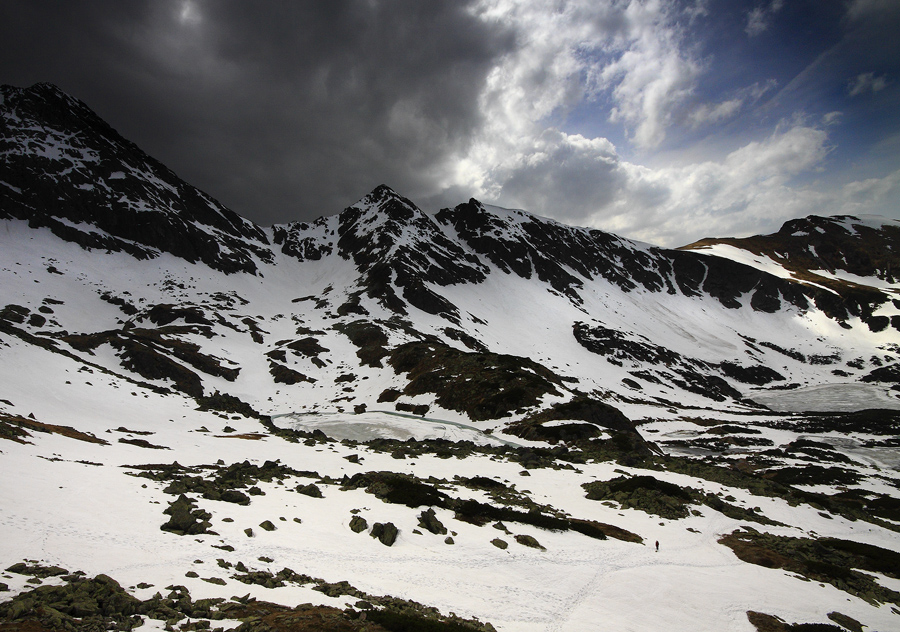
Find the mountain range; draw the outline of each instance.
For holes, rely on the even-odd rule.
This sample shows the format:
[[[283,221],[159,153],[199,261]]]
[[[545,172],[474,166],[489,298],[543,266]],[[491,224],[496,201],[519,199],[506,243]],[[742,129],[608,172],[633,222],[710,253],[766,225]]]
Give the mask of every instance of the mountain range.
[[[84,104],[48,83],[26,88],[0,87],[0,274],[3,290],[0,305],[0,458],[4,464],[3,506],[17,508],[0,520],[6,536],[0,552],[14,594],[0,608],[0,627],[34,621],[48,630],[138,623],[191,629],[191,619],[229,620],[248,629],[488,629],[603,629],[655,629],[669,615],[668,629],[791,629],[788,619],[853,630],[855,624],[888,630],[900,612],[896,440],[900,412],[900,221],[872,216],[808,217],[787,222],[777,233],[746,238],[710,238],[673,250],[472,200],[430,215],[384,184],[340,212],[308,222],[259,227],[192,186],[119,134]],[[114,582],[117,605],[72,606],[71,592],[98,591],[97,581],[64,568],[79,565]],[[674,558],[625,563],[633,548],[673,533]],[[672,584],[684,572],[714,596],[708,610]],[[649,577],[665,599],[642,614],[631,592]],[[228,579],[184,576],[189,557],[227,570]],[[298,508],[315,515],[257,525],[257,514]],[[375,505],[390,509],[365,542],[356,537]],[[225,601],[237,581],[254,587],[253,596]],[[307,574],[339,572],[351,577],[346,587]],[[306,567],[299,573],[271,572],[284,558]],[[308,608],[271,605],[275,588],[282,605],[302,595]],[[197,609],[187,593],[222,600]],[[239,532],[227,512],[239,510],[249,527]],[[299,549],[287,530],[312,530]],[[524,475],[535,491],[521,491],[508,479]],[[539,588],[556,576],[566,577],[542,599]],[[828,587],[814,596],[796,577]],[[782,592],[761,589],[774,572]],[[465,589],[477,571],[481,595]],[[590,624],[592,611],[604,613],[607,624]],[[612,537],[615,550],[590,548]],[[57,491],[75,485],[78,501]],[[166,501],[168,519],[150,505]],[[63,538],[57,519],[74,526]],[[133,584],[127,591],[108,574]]]

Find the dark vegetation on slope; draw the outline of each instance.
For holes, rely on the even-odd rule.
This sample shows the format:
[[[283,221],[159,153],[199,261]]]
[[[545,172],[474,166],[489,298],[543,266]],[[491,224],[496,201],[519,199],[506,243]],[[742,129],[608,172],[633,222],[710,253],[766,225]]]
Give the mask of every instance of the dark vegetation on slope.
[[[895,578],[900,578],[900,554],[876,546],[845,540],[830,538],[809,539],[780,536],[764,533],[746,527],[720,538],[719,542],[731,548],[742,561],[770,568],[782,569],[800,574],[814,581],[829,583],[842,590],[874,604],[889,602],[900,606],[900,593],[881,586],[873,578],[862,571],[876,572]]]
[[[571,518],[548,506],[527,501],[520,495],[513,503],[526,507],[527,511],[507,506],[499,506],[474,500],[453,497],[440,489],[437,485],[448,485],[439,481],[427,482],[412,475],[383,471],[357,474],[342,482],[342,489],[363,489],[387,503],[400,504],[415,508],[420,506],[437,507],[453,510],[455,519],[481,526],[498,521],[531,525],[543,529],[557,531],[571,530],[596,539],[606,539],[610,537],[633,542],[642,542],[640,537],[621,528],[594,521]],[[486,488],[483,480],[456,481],[476,488]],[[491,494],[494,499],[509,502],[509,494]],[[488,488],[498,492],[498,482],[487,483]]]
[[[357,355],[360,361],[364,365],[378,368],[382,367],[382,359],[390,353],[387,349],[388,338],[384,331],[378,324],[362,320],[357,320],[350,323],[336,323],[334,328],[347,336],[354,345],[358,348]]]
[[[861,624],[855,620],[840,613],[834,612],[828,614],[829,618],[842,624],[839,626],[822,623],[801,623],[789,624],[779,617],[755,611],[747,611],[747,616],[750,623],[756,628],[757,632],[845,632],[849,630],[853,632],[863,632]]]
[[[635,476],[631,477],[620,477],[606,481],[599,481],[582,484],[588,499],[617,502],[622,508],[632,508],[665,518],[675,520],[685,518],[697,512],[691,505],[704,505],[736,520],[747,520],[766,525],[779,525],[780,523],[769,519],[754,509],[746,509],[725,501],[718,496],[692,487],[683,487],[648,476]]]
[[[64,336],[63,340],[79,351],[93,352],[99,345],[108,344],[118,351],[124,367],[147,379],[156,380],[171,379],[177,389],[193,397],[203,396],[203,389],[201,377],[186,367],[182,362],[206,374],[234,381],[241,369],[223,366],[221,359],[201,353],[199,345],[179,339],[178,335],[207,333],[195,326],[168,326],[155,329],[134,328],[87,334]]]
[[[527,358],[484,352],[465,352],[438,342],[424,341],[403,344],[390,351],[389,364],[398,373],[405,373],[409,382],[403,390],[404,394],[412,396],[428,393],[435,393],[437,403],[444,408],[466,413],[473,420],[496,419],[537,404],[544,395],[551,394],[557,395],[564,379],[543,366]]]
[[[604,357],[611,363],[621,367],[625,363],[649,366],[642,376],[651,381],[659,379],[718,402],[729,399],[743,401],[743,395],[717,373],[722,373],[741,382],[757,384],[765,384],[775,380],[784,380],[783,376],[771,369],[761,366],[744,367],[730,362],[715,364],[684,356],[667,348],[653,343],[643,336],[608,328],[602,325],[577,322],[573,324],[573,336],[588,351]],[[651,379],[646,376],[654,374],[658,377]]]
[[[51,434],[57,434],[82,441],[104,445],[108,445],[108,442],[89,433],[79,431],[71,427],[51,424],[20,416],[0,413],[0,438],[10,440],[20,444],[31,443],[26,439],[32,437],[28,430],[36,432]]]
[[[632,422],[615,407],[579,393],[569,402],[557,403],[548,408],[527,416],[521,420],[508,425],[506,429],[509,433],[527,440],[546,441],[551,443],[570,442],[597,437],[602,433],[602,429],[633,435],[639,446],[643,441]],[[572,420],[572,423],[548,426],[544,424],[562,420]],[[649,454],[650,450],[646,447],[645,454]],[[586,422],[580,424],[576,420]]]
[[[67,358],[90,369],[119,378],[127,382],[156,393],[164,394],[169,393],[169,389],[150,383],[137,380],[129,376],[118,374],[103,366],[86,360],[65,348],[60,347],[55,339],[49,337],[35,335],[16,325],[22,321],[10,316],[10,314],[21,313],[23,309],[25,314],[30,313],[28,309],[20,306],[8,305],[0,313],[0,332],[16,337],[26,343],[50,352]]]
[[[868,409],[856,412],[816,413],[806,413],[802,416],[789,419],[781,419],[763,422],[764,426],[777,429],[789,429],[801,432],[814,433],[833,432],[870,434],[883,436],[894,435],[900,435],[900,410],[880,409]]]
[[[136,598],[106,574],[87,579],[82,572],[69,573],[66,569],[23,563],[10,566],[6,571],[36,577],[60,577],[67,582],[59,586],[39,586],[0,604],[0,630],[7,632],[101,632],[105,630],[130,631],[143,625],[143,616],[165,622],[168,629],[183,621],[181,629],[223,631],[224,627],[211,627],[213,622],[227,619],[243,621],[236,629],[242,632],[404,632],[408,631],[459,632],[469,631],[494,632],[491,624],[441,614],[437,609],[411,601],[388,596],[369,595],[342,581],[334,584],[286,569],[279,572],[277,584],[268,582],[276,577],[266,571],[249,571],[234,578],[272,587],[290,582],[299,585],[314,584],[313,589],[334,597],[349,595],[357,598],[356,608],[339,609],[334,607],[305,604],[293,607],[257,600],[251,596],[194,600],[185,586],[168,586],[165,597],[161,592],[146,600]],[[223,582],[217,578],[203,578],[212,583]]]

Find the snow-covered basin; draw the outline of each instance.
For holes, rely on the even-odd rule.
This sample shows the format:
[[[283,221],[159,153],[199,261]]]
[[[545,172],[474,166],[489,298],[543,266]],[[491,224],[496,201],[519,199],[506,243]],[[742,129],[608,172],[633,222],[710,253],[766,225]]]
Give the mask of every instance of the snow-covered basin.
[[[272,416],[273,423],[280,427],[297,430],[308,431],[320,430],[328,437],[339,440],[347,439],[362,442],[377,439],[417,440],[442,439],[453,441],[471,441],[477,444],[487,445],[511,444],[506,441],[491,436],[474,427],[457,422],[386,411],[373,411],[355,414],[339,413],[291,413]]]
[[[852,383],[818,385],[792,390],[772,390],[751,394],[749,398],[778,412],[854,412],[867,409],[900,409],[900,401],[885,388],[874,384]]]

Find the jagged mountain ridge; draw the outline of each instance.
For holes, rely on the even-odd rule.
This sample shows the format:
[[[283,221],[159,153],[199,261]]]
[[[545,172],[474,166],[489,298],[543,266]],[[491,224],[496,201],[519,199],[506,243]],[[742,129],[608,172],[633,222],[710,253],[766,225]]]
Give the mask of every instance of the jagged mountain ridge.
[[[89,247],[124,249],[137,256],[149,256],[155,248],[192,261],[201,260],[219,270],[254,272],[257,267],[248,253],[269,261],[265,232],[217,203],[122,138],[85,105],[47,83],[25,90],[4,86],[5,133],[4,137],[3,212],[6,217],[27,218],[33,226],[49,225],[56,233]],[[389,256],[396,268],[398,286],[405,288],[415,284],[409,273],[440,285],[483,280],[484,270],[479,254],[501,268],[529,279],[533,270],[537,277],[573,298],[582,277],[601,276],[628,290],[640,285],[652,291],[681,292],[692,296],[703,290],[719,298],[726,307],[736,307],[736,296],[749,292],[754,309],[777,310],[780,298],[800,307],[806,306],[796,287],[769,279],[729,263],[708,266],[703,259],[657,248],[639,249],[619,238],[596,230],[581,230],[529,216],[528,221],[512,224],[509,217],[493,216],[475,200],[441,212],[434,218],[443,226],[451,226],[470,253],[453,246],[428,216],[384,186],[340,214],[338,249],[342,256],[351,256],[365,275]],[[328,251],[331,247],[307,233],[305,223],[274,227],[275,243],[302,260]],[[418,231],[417,245],[391,252],[388,246],[401,240],[402,230]],[[357,217],[373,206],[384,219]],[[106,233],[78,230],[87,223]],[[860,315],[838,309],[837,318]],[[853,268],[867,274],[873,271],[864,264]],[[377,270],[369,284],[381,283]],[[432,260],[424,267],[420,257]]]
[[[572,227],[526,213],[489,207],[473,200],[430,216],[384,185],[337,215],[264,229],[244,220],[186,183],[120,136],[81,103],[44,83],[26,90],[4,87],[0,211],[6,219],[27,221],[30,231],[46,227],[57,237],[86,249],[84,261],[72,254],[63,275],[77,275],[85,262],[105,259],[107,251],[127,253],[135,263],[117,262],[155,280],[135,285],[115,275],[83,282],[93,298],[119,310],[91,323],[42,316],[52,297],[23,294],[5,310],[7,327],[81,354],[85,360],[108,349],[105,367],[200,398],[216,391],[233,394],[269,412],[298,400],[324,406],[433,406],[480,420],[513,416],[519,421],[540,408],[586,396],[620,405],[648,403],[668,407],[715,405],[746,407],[748,391],[768,385],[811,385],[837,378],[851,381],[872,376],[891,383],[897,336],[877,323],[900,325],[900,316],[874,313],[896,309],[885,292],[863,304],[824,287],[799,283],[729,259],[641,244],[596,230]],[[367,370],[374,386],[363,388],[358,373]],[[785,326],[797,343],[772,333]],[[545,368],[547,380],[531,380]],[[185,263],[163,260],[165,252]],[[486,362],[495,372],[478,370]]]

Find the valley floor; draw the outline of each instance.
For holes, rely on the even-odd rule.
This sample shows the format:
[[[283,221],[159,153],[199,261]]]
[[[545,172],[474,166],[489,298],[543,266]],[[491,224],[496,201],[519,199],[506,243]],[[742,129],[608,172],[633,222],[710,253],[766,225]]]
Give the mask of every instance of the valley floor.
[[[106,413],[65,421],[65,402],[44,402],[39,418],[73,426],[84,436],[40,432],[33,426],[23,444],[7,439],[0,444],[0,507],[0,565],[8,569],[21,562],[111,576],[143,601],[175,584],[187,587],[193,599],[242,596],[292,606],[308,602],[341,608],[359,608],[357,595],[328,596],[313,585],[290,580],[275,588],[240,581],[255,570],[276,574],[284,568],[332,583],[344,581],[370,596],[391,595],[511,631],[594,630],[753,630],[747,611],[773,614],[788,622],[830,623],[828,613],[838,612],[875,630],[888,631],[900,625],[900,604],[863,599],[824,581],[812,581],[795,572],[745,563],[718,539],[745,526],[780,536],[845,539],[897,551],[897,529],[831,514],[809,504],[796,504],[672,471],[645,470],[608,461],[526,468],[506,456],[476,451],[464,457],[427,450],[407,458],[352,442],[321,439],[291,442],[272,434],[257,421],[238,415],[197,411],[179,396],[132,391]],[[363,489],[346,486],[355,474],[391,471],[411,475],[456,498],[491,501],[490,493],[464,485],[469,478],[490,478],[521,506],[536,505],[576,519],[597,521],[640,536],[641,542],[592,538],[572,530],[556,531],[510,521],[480,526],[455,518],[452,510],[436,506],[435,515],[451,535],[430,533],[419,523],[424,508],[387,503]],[[277,462],[289,469],[271,480],[256,479],[248,506],[186,493],[208,515],[209,533],[181,535],[159,529],[170,518],[164,512],[178,497],[168,480],[143,477],[175,462],[209,481],[231,464]],[[666,519],[616,502],[589,500],[581,484],[640,474],[725,497],[735,506],[751,509],[782,526],[746,522],[699,505],[684,519]],[[343,419],[343,434],[366,438],[403,433],[427,440],[442,431],[452,440],[474,437],[476,430],[393,416],[376,420]],[[869,488],[896,496],[897,474],[874,457],[868,465],[856,460]],[[690,420],[646,423],[640,430],[651,439],[678,440],[688,428],[704,430]],[[0,574],[9,591],[0,595],[5,601],[35,586],[64,583],[60,577],[37,580],[9,570]],[[392,523],[400,532],[391,547],[350,527],[356,515],[371,525]],[[781,446],[807,433],[762,426],[766,419],[750,419],[762,438]],[[900,580],[876,573],[876,583],[900,592]],[[336,418],[317,423],[326,434],[339,426]],[[235,627],[240,621],[228,618],[211,622],[216,627]],[[515,536],[532,536],[541,548],[520,544]],[[296,491],[310,484],[316,485],[322,497]],[[147,618],[145,630],[165,623]]]

